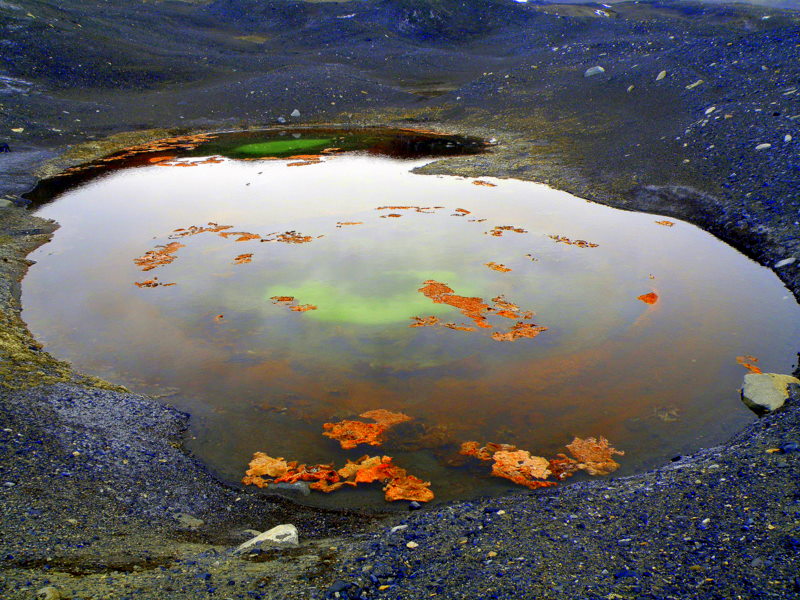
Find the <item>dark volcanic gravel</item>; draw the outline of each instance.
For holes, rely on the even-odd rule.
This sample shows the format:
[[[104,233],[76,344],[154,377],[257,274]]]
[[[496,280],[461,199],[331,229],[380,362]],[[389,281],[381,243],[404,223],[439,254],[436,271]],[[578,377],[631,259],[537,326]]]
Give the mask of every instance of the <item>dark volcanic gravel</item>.
[[[681,218],[701,226],[768,267],[795,257],[776,271],[796,297],[800,291],[800,43],[800,14],[759,7],[673,2],[613,2],[613,7],[520,3],[503,0],[373,0],[314,3],[242,0],[136,2],[122,1],[12,0],[0,3],[0,130],[12,152],[0,154],[0,575],[0,598],[29,599],[42,587],[55,586],[63,598],[362,598],[735,599],[800,597],[799,400],[755,423],[729,443],[678,459],[656,471],[622,479],[608,478],[498,499],[450,504],[389,517],[318,511],[220,484],[180,447],[188,416],[147,398],[77,373],[42,350],[20,320],[19,289],[27,252],[46,241],[56,225],[31,216],[22,195],[38,178],[133,144],[180,132],[211,131],[288,124],[391,125],[463,133],[498,141],[489,154],[445,159],[420,171],[539,180],[597,202]],[[248,533],[290,521],[300,529],[300,548],[239,558],[231,551]],[[592,66],[603,66],[602,75],[583,76]]]

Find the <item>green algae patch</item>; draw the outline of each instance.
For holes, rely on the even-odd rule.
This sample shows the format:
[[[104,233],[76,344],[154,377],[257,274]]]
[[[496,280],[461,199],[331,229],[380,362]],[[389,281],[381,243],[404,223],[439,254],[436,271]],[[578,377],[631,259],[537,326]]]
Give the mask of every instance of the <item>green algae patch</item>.
[[[294,154],[300,151],[305,151],[315,149],[323,149],[333,141],[330,138],[302,139],[273,140],[269,141],[245,144],[234,148],[230,152],[231,155],[243,155],[258,156],[281,155]]]

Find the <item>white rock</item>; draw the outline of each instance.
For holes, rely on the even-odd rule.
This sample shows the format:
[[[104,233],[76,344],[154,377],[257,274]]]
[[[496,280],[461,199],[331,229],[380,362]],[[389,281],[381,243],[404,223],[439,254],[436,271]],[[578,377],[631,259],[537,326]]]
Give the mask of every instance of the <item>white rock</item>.
[[[634,90],[634,85],[631,85],[627,88],[627,92],[629,93]]]
[[[763,150],[771,148],[772,145],[769,143],[764,143],[757,145],[755,148],[755,150]]]
[[[686,86],[685,89],[690,90],[694,89],[695,88],[704,83],[704,80],[700,79],[693,83]]]
[[[792,264],[796,261],[796,257],[788,257],[790,258],[783,259],[774,264],[774,268],[779,268]]]
[[[7,199],[0,199],[0,208],[5,208],[9,207],[13,205],[13,202]]]
[[[407,528],[409,526],[407,525],[397,525],[399,526],[395,526],[390,529],[390,533],[395,533],[399,531],[401,531]]]
[[[409,541],[406,545],[406,547],[410,549],[414,549],[418,547],[419,545],[418,543],[411,541]]]
[[[593,66],[585,71],[584,76],[586,77],[590,77],[601,74],[605,72],[604,68],[600,66]]]
[[[236,548],[235,552],[236,554],[259,549],[263,546],[270,547],[295,547],[299,545],[299,538],[297,528],[291,524],[281,524],[245,542]]]
[[[788,143],[792,141],[793,138],[792,135],[788,134],[787,133],[784,137],[784,142]]]
[[[655,80],[658,81],[662,80],[666,77],[667,73],[667,71],[665,70],[663,70],[659,72]]]
[[[60,600],[62,596],[61,592],[55,587],[51,586],[47,586],[42,588],[37,591],[36,596],[37,600]]]
[[[750,373],[744,376],[744,384],[741,390],[741,399],[749,408],[758,414],[762,414],[776,410],[782,407],[789,396],[789,384],[800,385],[800,380],[792,376],[772,373]]]
[[[277,121],[282,124],[286,123],[286,119],[282,116],[277,118]]]
[[[710,108],[705,109],[704,113],[705,115],[709,115],[716,111],[716,107],[714,106],[708,107]]]
[[[299,110],[298,109],[294,109],[290,116],[293,117],[300,117],[301,114]]]

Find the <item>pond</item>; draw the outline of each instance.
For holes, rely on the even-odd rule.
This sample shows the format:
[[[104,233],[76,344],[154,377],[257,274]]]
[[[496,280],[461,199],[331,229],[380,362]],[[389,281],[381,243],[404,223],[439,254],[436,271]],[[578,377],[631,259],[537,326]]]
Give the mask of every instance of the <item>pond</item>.
[[[74,171],[35,190],[39,215],[61,223],[52,241],[31,255],[36,262],[23,282],[23,318],[48,351],[79,369],[160,398],[192,415],[188,446],[220,479],[239,483],[255,451],[301,463],[343,465],[364,455],[384,456],[430,485],[437,502],[526,489],[491,474],[491,465],[458,453],[464,442],[511,444],[536,456],[555,457],[575,438],[604,437],[626,454],[616,457],[622,475],[654,467],[674,456],[720,442],[754,417],[737,398],[746,363],[767,372],[790,372],[800,330],[800,308],[775,275],[693,225],[657,216],[611,209],[538,184],[519,181],[420,175],[411,172],[437,155],[479,152],[483,147],[473,141],[402,132],[352,134],[327,130],[230,134],[170,141],[135,149]],[[378,482],[322,494],[297,485],[266,487],[312,505],[383,509],[384,495]],[[338,421],[376,422],[360,414],[380,408],[411,417],[372,438],[376,446],[332,439]]]

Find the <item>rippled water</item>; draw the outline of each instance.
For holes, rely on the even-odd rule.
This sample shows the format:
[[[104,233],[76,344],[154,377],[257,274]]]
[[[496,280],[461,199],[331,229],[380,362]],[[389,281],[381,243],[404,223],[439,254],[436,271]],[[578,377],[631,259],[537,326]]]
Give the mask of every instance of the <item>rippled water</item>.
[[[82,370],[158,396],[192,414],[190,448],[226,481],[239,481],[254,450],[307,463],[334,462],[380,452],[431,484],[438,500],[499,493],[515,486],[487,475],[486,463],[452,466],[459,443],[468,440],[510,443],[545,457],[562,451],[574,436],[604,436],[625,452],[621,475],[657,465],[672,456],[721,441],[752,417],[737,398],[744,370],[735,357],[754,354],[765,371],[789,371],[800,331],[800,309],[775,275],[690,224],[659,225],[660,217],[613,210],[533,183],[486,179],[493,187],[462,178],[422,176],[409,171],[425,160],[404,161],[361,154],[340,154],[296,167],[286,167],[297,160],[246,161],[230,159],[183,168],[158,165],[115,171],[62,194],[37,213],[62,224],[52,242],[40,248],[24,285],[24,319],[50,352]],[[402,411],[415,419],[392,430],[383,447],[345,450],[322,434],[322,425],[378,408]],[[436,303],[419,290],[430,280],[447,284],[457,295],[514,303],[521,318],[507,318],[488,311],[485,328],[451,305]],[[383,502],[379,484],[300,498],[329,506],[380,506]],[[172,262],[145,272],[133,260],[173,241],[179,243]],[[519,321],[548,328],[533,339],[497,340]],[[187,235],[185,229],[210,223],[232,228]],[[434,327],[412,327],[412,317],[440,319]],[[654,305],[638,297],[656,294]],[[475,330],[449,329],[444,322]],[[305,313],[291,308],[312,305]]]

